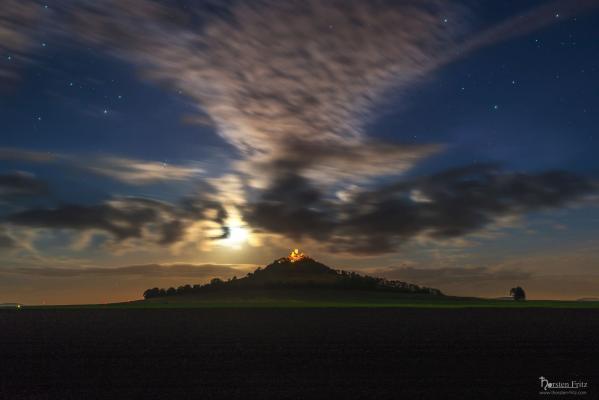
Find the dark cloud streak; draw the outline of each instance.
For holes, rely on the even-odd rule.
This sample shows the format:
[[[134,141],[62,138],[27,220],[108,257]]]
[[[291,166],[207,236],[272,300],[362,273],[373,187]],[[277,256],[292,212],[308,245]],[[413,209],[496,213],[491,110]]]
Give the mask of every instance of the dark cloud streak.
[[[203,220],[209,220],[222,226],[226,217],[226,211],[218,202],[198,196],[183,199],[179,205],[175,205],[144,198],[128,198],[114,199],[97,205],[64,205],[54,208],[31,209],[15,213],[6,217],[6,222],[15,225],[36,228],[83,230],[97,230],[109,233],[118,241],[133,238],[142,238],[148,229],[157,231],[158,235],[156,242],[162,245],[167,245],[175,243],[182,239],[187,228],[192,223]],[[213,211],[216,215],[210,219],[205,216],[206,211]]]
[[[16,199],[20,197],[47,194],[49,190],[48,185],[43,181],[28,173],[18,171],[16,172],[0,174],[0,199],[8,200],[9,199]]]
[[[459,237],[478,231],[504,216],[516,216],[529,212],[564,206],[596,191],[598,187],[589,180],[567,172],[559,171],[531,174],[502,172],[497,166],[486,165],[454,169],[431,176],[371,189],[358,191],[346,201],[340,201],[327,197],[325,193],[298,175],[286,174],[278,177],[259,199],[246,208],[244,216],[250,225],[272,232],[296,238],[310,238],[327,244],[331,251],[340,252],[374,254],[396,251],[401,244],[420,235],[440,239]]]

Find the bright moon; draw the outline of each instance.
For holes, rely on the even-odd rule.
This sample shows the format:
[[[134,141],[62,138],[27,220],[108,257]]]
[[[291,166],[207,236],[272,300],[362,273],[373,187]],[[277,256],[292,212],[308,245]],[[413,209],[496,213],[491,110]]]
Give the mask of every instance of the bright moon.
[[[249,232],[246,228],[239,226],[231,226],[229,229],[229,236],[221,242],[222,244],[230,247],[236,248],[234,247],[239,247],[248,240],[249,236]]]

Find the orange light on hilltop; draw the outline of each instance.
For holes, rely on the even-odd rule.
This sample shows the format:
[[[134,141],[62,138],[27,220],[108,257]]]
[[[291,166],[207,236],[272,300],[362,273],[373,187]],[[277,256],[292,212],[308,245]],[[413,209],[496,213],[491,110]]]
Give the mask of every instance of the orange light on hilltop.
[[[302,252],[301,254],[298,249],[294,249],[290,254],[288,257],[288,258],[290,262],[295,262],[301,260],[305,258],[305,256]]]

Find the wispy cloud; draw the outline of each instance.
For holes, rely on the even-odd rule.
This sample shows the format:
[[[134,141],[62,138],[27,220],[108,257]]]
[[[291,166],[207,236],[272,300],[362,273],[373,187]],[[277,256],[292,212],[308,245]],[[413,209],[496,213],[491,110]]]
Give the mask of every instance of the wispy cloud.
[[[3,0],[0,12],[0,57],[2,57],[2,62],[0,62],[0,80],[12,80],[18,76],[18,67],[30,59],[30,50],[39,22],[41,6],[35,2],[30,1],[10,0]]]
[[[377,151],[380,145],[369,140],[364,127],[377,115],[376,111],[388,93],[396,94],[416,83],[436,68],[476,49],[532,31],[559,20],[555,15],[571,16],[597,6],[595,0],[557,1],[539,6],[482,31],[471,32],[466,21],[472,16],[465,5],[443,0],[415,0],[393,3],[382,1],[323,1],[285,2],[266,0],[254,2],[241,1],[223,7],[220,14],[199,5],[183,9],[169,4],[145,0],[105,0],[98,2],[75,1],[54,3],[51,7],[57,10],[44,25],[48,32],[73,36],[73,31],[82,40],[102,46],[113,54],[137,65],[148,78],[170,85],[189,96],[215,124],[219,133],[242,152],[246,160],[261,165],[297,157],[296,147],[309,150],[342,148],[344,152],[365,157],[377,153],[378,163],[358,162],[353,165],[352,178],[373,175],[399,173],[440,148],[424,145],[407,147],[400,144],[388,144],[385,152]],[[11,2],[16,6],[2,11],[4,28],[11,37],[23,37],[18,43],[25,43],[34,31],[29,24],[16,24],[20,20],[30,21],[42,6],[32,1]],[[346,161],[331,151],[329,156],[307,157],[296,171],[313,179],[336,174],[347,180]],[[317,173],[320,167],[327,172]]]
[[[112,48],[114,53],[138,65],[147,77],[170,84],[190,97],[208,114],[222,136],[241,151],[247,161],[261,165],[293,159],[302,161],[295,165],[313,178],[338,174],[346,178],[348,161],[353,154],[362,160],[378,155],[377,162],[357,162],[352,165],[352,178],[380,174],[397,174],[412,166],[414,162],[438,150],[438,146],[386,144],[386,151],[379,151],[383,146],[368,139],[364,129],[387,92],[411,85],[436,65],[437,54],[452,43],[459,17],[458,7],[439,1],[410,1],[391,6],[383,2],[327,2],[313,1],[292,3],[269,1],[236,3],[225,17],[207,15],[199,8],[193,10],[206,19],[206,25],[199,27],[175,10],[150,2],[120,1],[112,7],[101,4],[74,11],[76,29],[84,39]],[[314,173],[321,167],[327,172]],[[443,22],[449,15],[451,23]]]
[[[142,276],[146,278],[153,277],[165,278],[180,277],[201,278],[231,276],[236,274],[243,275],[251,270],[255,269],[255,265],[241,264],[146,264],[117,267],[75,267],[71,268],[33,267],[3,268],[0,273],[4,273],[26,275],[39,277],[58,278],[97,276]]]
[[[34,163],[44,163],[55,162],[60,157],[55,154],[50,152],[31,151],[29,150],[15,148],[5,147],[0,147],[0,160],[7,161],[20,161]]]
[[[30,163],[52,163],[89,172],[98,175],[104,176],[132,185],[146,185],[161,182],[190,180],[199,177],[206,171],[195,164],[184,165],[173,164],[165,162],[151,161],[108,155],[102,155],[78,156],[56,153],[31,151],[14,148],[0,148],[0,160],[29,162]]]
[[[98,157],[91,160],[84,165],[79,164],[80,167],[100,175],[104,175],[123,182],[134,185],[139,185],[148,184],[161,181],[181,181],[199,177],[205,171],[201,168],[181,165],[170,164],[165,162],[154,162],[135,160],[129,158],[108,156],[106,157]]]
[[[539,5],[513,17],[501,22],[494,26],[481,32],[477,35],[470,38],[460,45],[459,52],[452,55],[448,55],[448,59],[455,58],[487,46],[531,33],[545,27],[594,9],[599,8],[599,1],[595,0],[556,0]]]
[[[16,171],[10,173],[0,174],[0,202],[4,200],[17,198],[25,196],[32,196],[48,193],[48,187],[46,183],[38,179],[32,174],[20,171]]]
[[[410,282],[423,283],[434,285],[459,284],[469,284],[474,285],[481,282],[488,281],[496,282],[500,281],[515,282],[525,281],[531,278],[532,273],[516,269],[511,269],[494,270],[483,267],[468,268],[458,267],[436,268],[396,267],[379,269],[375,270],[371,273],[378,275],[383,276],[389,279],[398,279]]]

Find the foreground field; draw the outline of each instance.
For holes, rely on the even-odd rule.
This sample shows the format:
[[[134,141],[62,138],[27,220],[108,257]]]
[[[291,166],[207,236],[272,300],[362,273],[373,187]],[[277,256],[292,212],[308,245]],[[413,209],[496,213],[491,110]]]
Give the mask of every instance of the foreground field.
[[[494,300],[474,298],[440,297],[433,297],[425,295],[411,295],[374,292],[362,295],[353,293],[341,294],[337,293],[321,294],[311,297],[304,294],[293,296],[287,294],[278,296],[270,294],[260,296],[244,297],[240,296],[223,298],[218,296],[207,296],[203,298],[179,296],[168,298],[152,299],[148,301],[129,302],[110,305],[111,307],[126,308],[254,308],[377,308],[538,308],[584,308],[599,309],[599,302],[591,301],[568,301],[546,300],[518,301]]]
[[[189,398],[300,398],[323,397],[344,399],[355,398],[447,398],[451,395],[467,398],[539,398],[539,377],[565,381],[576,379],[587,381],[589,395],[580,398],[596,398],[599,381],[599,311],[579,309],[452,309],[370,308],[204,309],[142,309],[0,310],[0,399]]]

